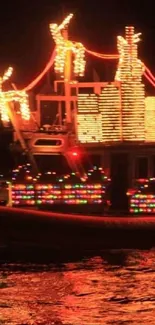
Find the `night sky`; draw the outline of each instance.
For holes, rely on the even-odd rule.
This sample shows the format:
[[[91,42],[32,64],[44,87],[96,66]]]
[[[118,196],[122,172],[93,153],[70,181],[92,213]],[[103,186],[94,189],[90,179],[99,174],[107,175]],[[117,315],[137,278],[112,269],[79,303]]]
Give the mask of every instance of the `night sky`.
[[[74,17],[70,24],[70,38],[76,41],[81,41],[88,49],[103,53],[117,53],[116,42],[116,38],[119,34],[123,35],[125,25],[134,25],[137,32],[142,32],[142,41],[139,46],[139,51],[140,57],[155,75],[155,35],[154,0],[145,0],[143,5],[142,1],[124,0],[97,0],[91,1],[79,0],[75,1],[45,0],[41,1],[33,0],[29,1],[13,0],[3,0],[0,11],[0,70],[2,75],[7,67],[11,65],[14,69],[12,80],[19,88],[27,85],[41,72],[48,60],[54,47],[54,44],[49,29],[49,23],[54,22],[61,22],[66,15],[73,11]],[[115,67],[115,63],[109,63],[87,56],[87,72],[95,69],[101,77],[101,80],[112,80]],[[147,86],[147,91],[155,95],[155,89]],[[0,137],[0,147],[4,143],[4,138]]]

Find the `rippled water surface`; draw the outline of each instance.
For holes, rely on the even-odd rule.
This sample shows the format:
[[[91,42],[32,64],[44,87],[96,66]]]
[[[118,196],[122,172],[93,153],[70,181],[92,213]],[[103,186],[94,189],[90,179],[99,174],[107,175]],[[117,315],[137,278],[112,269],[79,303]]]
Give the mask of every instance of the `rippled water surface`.
[[[102,252],[97,256],[89,259],[84,258],[76,262],[70,262],[58,265],[31,265],[33,264],[21,265],[14,264],[6,265],[1,265],[0,274],[0,324],[7,324],[12,325],[17,324],[28,325],[32,325],[42,324],[47,325],[51,324],[60,325],[60,324],[75,325],[120,324],[118,325],[126,324],[145,325],[155,324],[155,250],[147,251],[114,251]]]

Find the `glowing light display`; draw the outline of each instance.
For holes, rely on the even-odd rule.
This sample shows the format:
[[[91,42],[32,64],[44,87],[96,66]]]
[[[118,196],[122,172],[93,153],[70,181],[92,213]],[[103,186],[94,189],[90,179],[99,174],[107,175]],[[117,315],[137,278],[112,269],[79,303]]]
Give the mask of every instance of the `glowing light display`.
[[[73,14],[69,14],[60,25],[54,23],[50,24],[50,30],[53,38],[56,44],[56,48],[55,67],[55,71],[61,75],[61,77],[64,77],[65,71],[65,67],[67,56],[67,55],[70,51],[72,53],[74,57],[74,62],[73,60],[74,66],[74,71],[75,75],[79,76],[83,76],[84,75],[85,67],[85,58],[84,60],[85,53],[85,49],[82,43],[73,42],[69,41],[64,33],[64,31],[67,27],[70,21],[73,16]]]
[[[134,34],[134,27],[126,27],[125,33],[125,38],[118,36],[117,42],[118,50],[120,56],[117,70],[115,80],[121,81],[121,85],[122,113],[122,123],[123,127],[122,131],[123,139],[129,141],[134,141],[145,140],[145,99],[144,86],[142,83],[142,76],[144,71],[144,67],[142,63],[138,58],[138,47],[137,43],[139,42],[140,38],[139,39],[140,34]]]
[[[149,178],[151,179],[138,180],[134,188],[127,193],[127,194],[129,197],[129,209],[131,213],[141,214],[144,213],[150,214],[155,213],[155,179],[153,178]]]
[[[102,140],[102,132],[101,115],[99,114],[98,101],[98,96],[95,94],[79,94],[78,97],[78,111],[77,120],[78,126],[77,124],[78,130],[78,138],[81,143],[85,143],[88,142],[88,143],[95,142],[101,142]]]
[[[105,193],[105,187],[100,184],[83,184],[77,183],[79,184],[54,185],[56,184],[28,184],[30,185],[23,184],[19,184],[13,185],[12,190],[12,201],[13,205],[20,205],[51,204],[101,204],[103,201],[103,197]]]
[[[89,94],[78,94],[78,101],[77,128],[78,140],[83,143],[111,142],[130,141],[155,141],[155,128],[154,99],[149,97],[145,99],[144,88],[142,81],[142,75],[145,75],[150,82],[155,86],[155,78],[151,72],[142,62],[138,57],[138,44],[140,40],[140,33],[136,34],[133,27],[130,26],[125,28],[125,37],[117,36],[117,42],[118,54],[107,54],[99,53],[86,49],[82,44],[68,40],[67,28],[74,14],[69,14],[60,25],[56,24],[50,24],[50,30],[57,47],[53,52],[50,59],[45,68],[39,76],[26,87],[22,90],[3,91],[2,86],[5,81],[9,79],[13,70],[10,66],[0,79],[0,109],[1,117],[3,122],[9,122],[10,118],[9,119],[8,103],[19,102],[20,106],[20,117],[26,121],[30,121],[30,112],[28,102],[28,97],[26,92],[34,87],[49,70],[55,61],[55,69],[62,77],[66,78],[65,70],[70,70],[73,62],[74,69],[74,74],[81,76],[84,74],[85,64],[85,52],[102,59],[119,60],[115,77],[115,82],[107,84],[107,86],[103,87],[101,93]],[[70,98],[71,92],[69,90],[66,96],[66,107],[70,106]],[[28,123],[26,125],[25,129],[28,129]]]
[[[119,87],[112,83],[108,83],[102,90],[100,95],[92,94],[78,94],[78,113],[77,117],[78,123],[78,138],[80,142],[85,143],[90,143],[112,141],[121,141],[121,108],[120,91]]]
[[[155,97],[151,96],[145,98],[145,119],[146,137],[146,141],[151,142],[151,141],[155,141]]]
[[[5,72],[3,76],[3,77],[0,78],[0,84],[2,89],[2,86],[3,82],[4,82],[10,78],[12,74],[13,70],[12,66],[11,68],[10,66]]]
[[[154,113],[152,101],[145,99],[144,85],[142,82],[142,77],[145,72],[154,83],[155,78],[138,57],[138,43],[140,40],[140,33],[135,34],[134,27],[126,27],[125,32],[125,38],[119,35],[117,39],[118,55],[109,55],[109,59],[114,59],[118,58],[118,65],[115,77],[116,82],[120,83],[119,89],[110,84],[102,90],[102,93],[98,97],[98,108],[94,100],[94,106],[96,109],[94,118],[91,113],[92,109],[92,105],[89,105],[89,95],[85,94],[83,99],[81,93],[78,97],[78,133],[79,141],[84,143],[89,142],[95,142],[134,141],[155,141],[154,130]],[[108,59],[108,55],[100,55],[95,52],[87,51],[89,53],[104,59]],[[94,123],[96,123],[96,133],[94,130]]]
[[[27,121],[30,119],[30,113],[28,101],[28,96],[25,91],[12,90],[10,91],[3,91],[2,87],[4,82],[9,79],[12,74],[13,70],[10,66],[8,69],[0,79],[0,111],[2,122],[8,122],[10,121],[8,109],[8,103],[12,103],[15,101],[19,102],[20,106],[20,110],[22,118]]]
[[[119,88],[114,86],[113,84],[109,84],[104,88],[103,88],[101,93],[99,97],[99,111],[101,115],[102,121],[102,140],[103,142],[114,141],[118,141],[122,140],[121,133],[122,135],[121,124],[121,105]]]
[[[131,198],[130,203],[130,212],[133,213],[155,213],[155,194],[136,194]]]
[[[99,114],[78,114],[77,119],[78,123],[77,128],[78,126],[78,140],[82,143],[93,143],[102,142],[102,126],[101,115]]]
[[[110,180],[106,176],[101,168],[94,167],[93,169],[88,171],[83,178],[80,179],[78,175],[75,173],[64,175],[58,175],[54,172],[50,172],[50,171],[43,175],[40,174],[35,178],[32,177],[28,166],[19,166],[19,168],[13,171],[12,184],[12,203],[14,206],[19,205],[30,205],[53,204],[75,204],[73,205],[82,204],[100,204],[104,202],[105,198],[106,190],[108,186]],[[24,173],[25,175],[25,180],[23,184],[19,178],[23,178]],[[51,178],[51,183],[48,182]]]

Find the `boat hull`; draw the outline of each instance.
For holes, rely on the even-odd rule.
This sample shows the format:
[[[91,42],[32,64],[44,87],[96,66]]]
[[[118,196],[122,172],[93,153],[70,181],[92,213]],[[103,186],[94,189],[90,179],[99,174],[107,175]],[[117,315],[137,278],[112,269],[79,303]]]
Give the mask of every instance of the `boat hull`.
[[[134,216],[123,217],[117,216],[106,216],[102,217],[96,216],[75,215],[52,212],[35,211],[27,209],[2,207],[1,205],[0,210],[0,245],[1,257],[12,259],[18,257],[19,259],[30,258],[40,258],[47,257],[52,260],[53,256],[74,256],[78,254],[89,254],[101,251],[99,250],[110,249],[151,248],[155,246],[155,217],[151,216],[136,217]]]

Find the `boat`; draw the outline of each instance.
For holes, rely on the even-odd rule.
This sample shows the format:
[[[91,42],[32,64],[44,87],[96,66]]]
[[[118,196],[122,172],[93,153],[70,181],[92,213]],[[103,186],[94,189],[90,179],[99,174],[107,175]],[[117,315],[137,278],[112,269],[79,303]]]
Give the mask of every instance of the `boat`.
[[[22,165],[14,169],[14,175],[7,185],[9,199],[6,206],[0,206],[0,234],[1,246],[10,256],[19,252],[21,257],[27,250],[29,257],[31,252],[39,255],[42,247],[51,252],[73,254],[77,251],[88,252],[109,248],[128,248],[153,247],[155,238],[154,197],[147,197],[145,202],[134,202],[139,194],[134,191],[133,184],[134,180],[144,178],[149,180],[155,176],[155,96],[146,96],[143,76],[154,86],[155,77],[138,56],[138,44],[140,40],[140,34],[135,32],[134,26],[126,26],[125,35],[117,37],[117,53],[113,54],[97,53],[88,49],[81,43],[70,41],[68,35],[68,27],[73,15],[69,14],[60,25],[54,23],[50,24],[50,29],[56,48],[42,73],[26,87],[22,90],[1,91],[1,114],[3,126],[7,128],[9,122],[13,128],[13,144],[12,151],[15,155],[19,152],[26,156],[32,169],[32,174],[27,170],[27,162],[24,166],[27,177],[18,178],[19,174],[23,169]],[[85,70],[85,53],[89,54],[104,60],[116,60],[116,73],[113,81],[87,82],[81,80]],[[39,94],[34,95],[35,105],[33,112],[29,104],[29,91],[33,89],[51,69],[53,65],[56,75],[52,90],[41,90]],[[63,170],[63,175],[56,180],[51,180],[55,176],[54,165],[54,158],[64,156],[71,171],[68,176],[59,162],[58,166]],[[104,179],[89,181],[89,173],[85,167],[86,158],[92,166],[93,173],[97,170],[104,173]],[[47,162],[52,161],[50,170],[46,171],[42,180],[38,161],[43,157]],[[2,79],[3,83],[8,79],[13,70],[9,68]],[[110,184],[110,198],[107,189],[107,179]],[[120,214],[120,210],[126,211],[125,217]],[[45,210],[49,209],[54,211],[40,211],[41,208]],[[137,211],[144,216],[136,216]],[[113,215],[109,214],[108,208]]]

